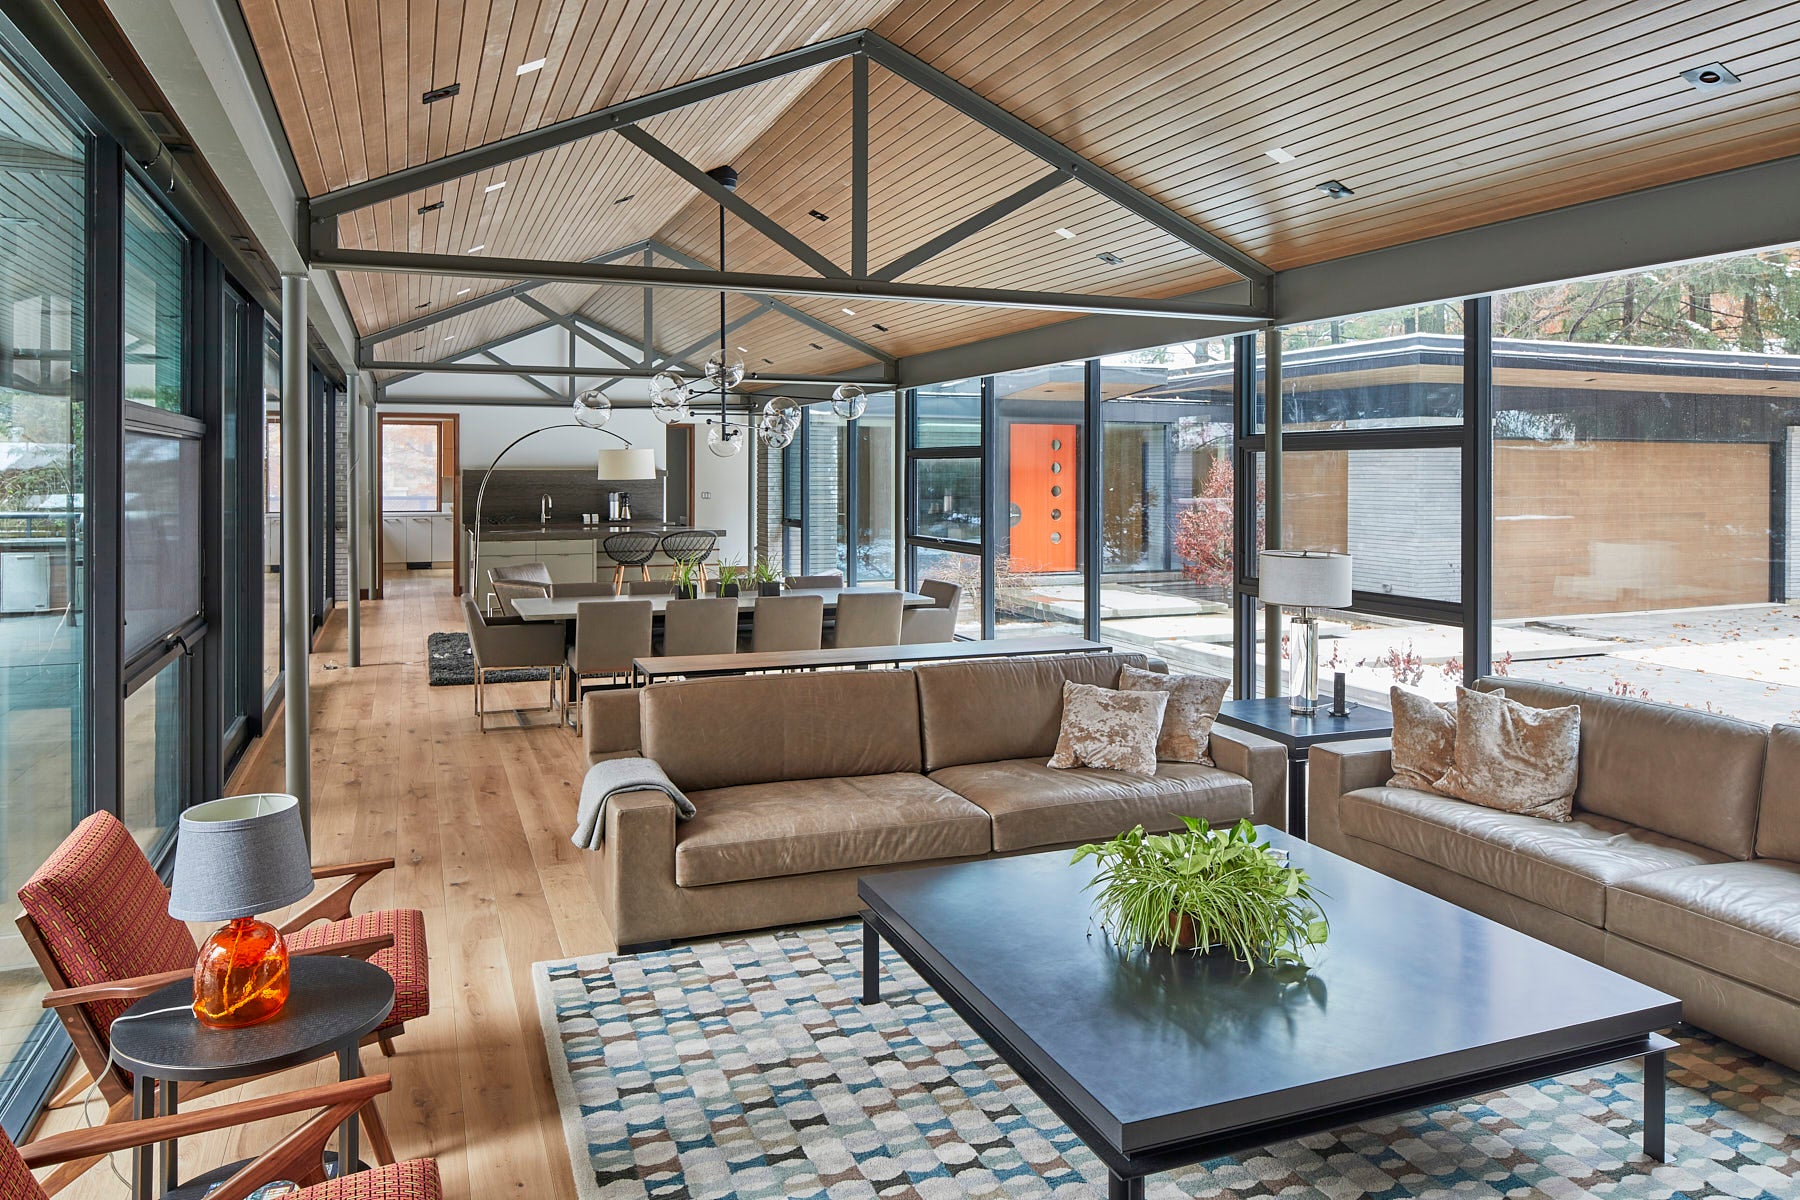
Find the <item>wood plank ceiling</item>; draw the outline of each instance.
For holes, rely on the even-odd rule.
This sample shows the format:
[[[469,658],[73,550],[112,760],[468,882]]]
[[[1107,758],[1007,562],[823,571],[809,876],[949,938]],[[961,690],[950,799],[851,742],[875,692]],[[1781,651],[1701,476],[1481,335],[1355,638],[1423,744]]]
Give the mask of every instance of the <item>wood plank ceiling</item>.
[[[771,54],[867,27],[1278,270],[1800,152],[1800,5],[1788,0],[1154,0],[666,0],[414,0],[376,5],[330,0],[241,0],[307,188],[314,195]],[[346,246],[583,259],[650,237],[709,265],[717,262],[717,207],[618,138],[601,136],[349,215],[340,236]],[[850,65],[842,61],[655,118],[643,126],[703,168],[729,161],[743,173],[740,193],[842,266],[849,263]],[[904,277],[909,281],[1169,297],[1235,278],[1215,263],[1077,184],[1065,184]],[[878,67],[871,67],[870,262],[879,265],[1046,172],[1044,164]],[[795,299],[794,306],[898,356],[1059,320],[1054,313]],[[345,294],[365,334],[503,286],[496,281],[344,274]],[[828,372],[864,364],[869,357],[785,316],[761,315],[732,338],[786,372]],[[511,302],[441,323],[381,351],[440,358],[539,322],[539,314]],[[640,290],[558,286],[534,294],[560,312],[579,311],[636,338],[643,334]],[[670,350],[702,337],[716,319],[716,296],[658,291],[655,342]],[[788,253],[732,218],[726,255],[730,268],[811,274]],[[1686,86],[1678,72],[1716,59],[1730,65],[1744,85],[1709,97]],[[1326,178],[1348,182],[1356,195],[1335,201],[1315,189]],[[460,95],[426,106],[421,93],[455,81]],[[733,297],[733,318],[753,304]]]

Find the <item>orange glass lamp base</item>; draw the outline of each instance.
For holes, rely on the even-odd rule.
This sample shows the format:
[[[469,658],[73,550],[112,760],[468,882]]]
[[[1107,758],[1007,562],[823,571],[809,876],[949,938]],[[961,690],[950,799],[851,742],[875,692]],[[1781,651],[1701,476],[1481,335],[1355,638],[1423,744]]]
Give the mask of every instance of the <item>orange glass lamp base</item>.
[[[232,920],[211,935],[203,945],[195,968],[193,1012],[202,1024],[215,1028],[239,1028],[259,1023],[278,1014],[288,999],[290,988],[288,948],[277,928],[251,916]]]

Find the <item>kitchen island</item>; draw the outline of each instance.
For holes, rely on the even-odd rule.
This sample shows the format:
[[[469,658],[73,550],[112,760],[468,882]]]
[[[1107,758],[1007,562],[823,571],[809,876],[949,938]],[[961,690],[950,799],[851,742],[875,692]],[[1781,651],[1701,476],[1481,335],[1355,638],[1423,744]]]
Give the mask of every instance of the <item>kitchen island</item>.
[[[617,532],[649,532],[659,534],[694,528],[688,525],[648,519],[627,521],[607,521],[593,527],[575,522],[486,522],[479,534],[471,526],[464,529],[469,567],[467,594],[476,597],[485,612],[489,607],[488,571],[495,567],[516,566],[537,562],[544,563],[554,583],[590,583],[610,579],[614,564],[600,549],[606,538]],[[650,562],[652,577],[661,578],[667,576],[670,560],[659,552]],[[703,530],[723,539],[723,530]]]

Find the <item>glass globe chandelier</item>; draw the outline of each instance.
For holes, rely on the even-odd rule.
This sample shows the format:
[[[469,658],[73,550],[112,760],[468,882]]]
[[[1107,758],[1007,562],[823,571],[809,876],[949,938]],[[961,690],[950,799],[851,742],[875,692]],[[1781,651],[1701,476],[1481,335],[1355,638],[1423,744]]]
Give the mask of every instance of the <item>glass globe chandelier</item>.
[[[596,429],[604,427],[609,421],[612,415],[613,407],[612,400],[596,387],[585,390],[576,396],[572,404],[575,420],[581,425]]]

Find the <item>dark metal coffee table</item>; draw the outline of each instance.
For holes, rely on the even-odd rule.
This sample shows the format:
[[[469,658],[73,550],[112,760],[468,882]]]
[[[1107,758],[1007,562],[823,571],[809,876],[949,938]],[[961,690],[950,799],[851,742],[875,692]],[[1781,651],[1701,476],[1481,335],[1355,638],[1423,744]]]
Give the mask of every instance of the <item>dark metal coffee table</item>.
[[[887,941],[1107,1165],[1112,1200],[1142,1197],[1144,1176],[1247,1149],[1632,1057],[1645,1059],[1644,1147],[1654,1160],[1665,1157],[1665,1054],[1675,1043],[1658,1033],[1681,1018],[1678,1000],[1272,829],[1262,833],[1312,875],[1333,927],[1310,972],[1245,969],[1225,955],[1120,953],[1090,921],[1089,864],[1070,866],[1064,851],[870,875],[859,880],[864,926],[864,1003],[879,1002],[879,940]]]

